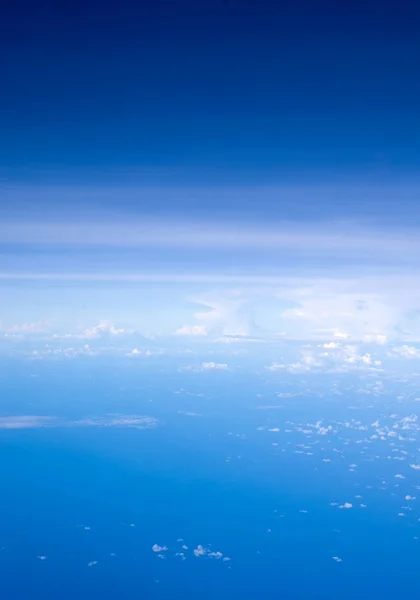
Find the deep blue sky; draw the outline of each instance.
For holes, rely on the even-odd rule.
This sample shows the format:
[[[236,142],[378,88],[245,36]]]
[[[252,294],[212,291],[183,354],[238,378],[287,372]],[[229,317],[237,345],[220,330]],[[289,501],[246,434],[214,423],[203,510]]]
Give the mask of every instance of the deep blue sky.
[[[229,0],[122,2],[117,10],[115,2],[44,2],[9,2],[3,11],[0,27],[2,90],[0,98],[0,174],[8,180],[126,180],[183,182],[225,180],[271,182],[305,174],[325,178],[334,176],[382,178],[414,175],[420,164],[420,10],[415,2],[320,3],[312,1],[285,3],[262,0]]]
[[[416,2],[277,2],[265,0],[157,0],[130,2],[17,2],[9,1],[0,18],[0,275],[2,328],[9,334],[49,328],[66,332],[93,328],[103,321],[155,334],[179,331],[260,335],[258,327],[304,339],[345,331],[358,340],[372,335],[394,339],[420,339],[419,303],[420,203],[420,8]],[[210,314],[197,314],[197,300]],[[122,274],[132,289],[123,293]],[[153,281],[169,287],[156,290]],[[262,293],[260,286],[275,286]]]

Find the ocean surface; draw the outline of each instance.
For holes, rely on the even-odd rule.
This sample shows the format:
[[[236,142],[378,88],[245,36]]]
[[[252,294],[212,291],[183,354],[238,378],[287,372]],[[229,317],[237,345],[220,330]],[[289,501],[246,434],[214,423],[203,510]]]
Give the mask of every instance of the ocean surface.
[[[329,599],[414,597],[418,592],[417,570],[420,558],[420,468],[418,401],[410,384],[348,375],[302,377],[252,373],[187,373],[166,366],[152,369],[83,358],[69,361],[4,361],[0,373],[2,396],[0,427],[0,579],[2,600],[177,598],[322,598]]]

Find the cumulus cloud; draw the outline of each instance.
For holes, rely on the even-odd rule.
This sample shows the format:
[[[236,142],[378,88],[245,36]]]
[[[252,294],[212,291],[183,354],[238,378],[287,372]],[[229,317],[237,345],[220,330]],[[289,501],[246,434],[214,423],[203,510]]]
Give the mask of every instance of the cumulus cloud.
[[[203,547],[202,545],[198,545],[197,548],[194,549],[193,552],[196,557],[203,556],[204,556],[208,553],[208,549]]]
[[[332,342],[321,345],[321,347],[305,348],[301,350],[300,356],[299,360],[288,363],[279,363],[275,362],[270,365],[265,367],[266,370],[275,372],[280,371],[298,374],[308,372],[341,372],[364,369],[371,370],[378,370],[383,362],[373,357],[371,353],[360,351],[359,347],[354,345],[344,345],[340,343]]]
[[[169,550],[167,546],[161,546],[157,544],[154,544],[152,547],[152,551],[156,553],[160,553],[161,552]]]
[[[82,337],[87,338],[98,338],[108,334],[112,336],[127,333],[124,329],[119,329],[114,326],[111,322],[106,320],[102,320],[99,324],[91,328],[87,329],[83,332]]]

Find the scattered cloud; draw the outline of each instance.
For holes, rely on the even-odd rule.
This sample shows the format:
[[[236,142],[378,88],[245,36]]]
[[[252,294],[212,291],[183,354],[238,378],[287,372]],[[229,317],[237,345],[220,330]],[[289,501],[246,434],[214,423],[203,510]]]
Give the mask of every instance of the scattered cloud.
[[[388,352],[389,356],[394,357],[409,359],[420,359],[420,348],[412,346],[407,345],[398,346],[393,348]]]
[[[204,370],[226,370],[228,369],[228,365],[224,363],[207,362],[203,362],[200,367]]]
[[[126,353],[125,356],[130,357],[144,357],[159,356],[165,353],[164,352],[163,350],[153,349],[141,349],[135,348],[129,352]]]
[[[276,372],[280,371],[298,374],[308,372],[343,372],[355,370],[367,370],[378,371],[382,365],[382,361],[373,357],[371,353],[362,351],[355,345],[345,345],[341,343],[329,342],[317,347],[305,348],[301,350],[299,360],[288,363],[279,363],[275,362],[270,365],[265,367],[266,370]]]
[[[208,549],[203,547],[202,545],[198,545],[193,551],[194,555],[197,557],[201,556],[205,556],[209,551]]]
[[[203,362],[198,365],[189,365],[181,370],[192,371],[227,371],[229,366],[225,363],[218,363],[211,361],[209,362]]]
[[[102,320],[99,324],[91,328],[86,329],[81,336],[81,337],[90,339],[95,338],[99,338],[108,335],[112,336],[125,334],[126,333],[132,333],[132,331],[128,332],[125,330],[116,328],[111,322],[106,320]]]
[[[161,546],[157,544],[154,544],[152,547],[152,551],[156,553],[160,553],[161,552],[169,550],[167,546]]]

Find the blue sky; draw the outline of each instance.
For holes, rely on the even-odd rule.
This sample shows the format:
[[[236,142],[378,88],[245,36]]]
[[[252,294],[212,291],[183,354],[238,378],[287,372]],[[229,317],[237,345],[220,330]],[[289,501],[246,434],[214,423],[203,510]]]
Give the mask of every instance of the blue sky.
[[[287,8],[264,2],[183,2],[123,3],[117,14],[110,2],[96,8],[75,3],[58,7],[48,2],[8,6],[1,28],[1,53],[8,56],[0,116],[1,221],[0,226],[0,315],[3,337],[82,335],[98,326],[109,333],[122,329],[183,344],[226,337],[320,341],[351,339],[355,344],[375,339],[404,344],[419,340],[419,218],[420,106],[418,10],[413,4],[397,11],[391,3],[337,7],[304,2]]]

